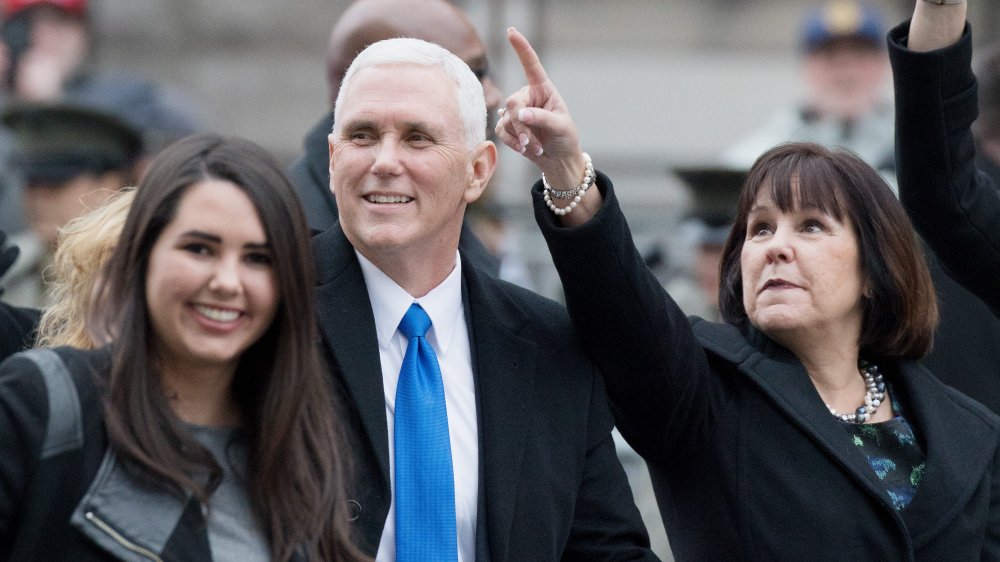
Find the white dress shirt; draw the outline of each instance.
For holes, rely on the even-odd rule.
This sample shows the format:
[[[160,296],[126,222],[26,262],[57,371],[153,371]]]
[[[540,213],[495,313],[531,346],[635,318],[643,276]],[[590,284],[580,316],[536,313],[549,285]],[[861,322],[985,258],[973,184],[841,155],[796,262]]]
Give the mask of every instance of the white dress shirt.
[[[393,562],[395,558],[395,510],[394,405],[398,379],[408,340],[397,328],[412,303],[418,302],[431,319],[432,325],[426,336],[437,355],[443,380],[454,475],[459,562],[473,562],[475,558],[475,543],[479,481],[478,428],[474,379],[472,371],[470,346],[461,290],[461,264],[456,250],[455,268],[441,284],[419,299],[413,297],[359,253],[355,252],[359,260],[373,310],[382,370],[387,427],[392,498],[376,557],[377,562]]]

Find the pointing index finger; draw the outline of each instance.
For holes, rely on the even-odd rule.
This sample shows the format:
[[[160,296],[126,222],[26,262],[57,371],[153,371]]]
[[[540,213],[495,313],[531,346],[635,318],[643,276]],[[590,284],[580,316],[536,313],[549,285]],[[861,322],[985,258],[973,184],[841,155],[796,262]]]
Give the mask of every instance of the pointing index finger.
[[[538,56],[526,38],[513,27],[508,27],[507,32],[508,41],[515,51],[523,68],[525,76],[529,86],[533,86],[540,85],[548,81],[547,75],[540,61]]]

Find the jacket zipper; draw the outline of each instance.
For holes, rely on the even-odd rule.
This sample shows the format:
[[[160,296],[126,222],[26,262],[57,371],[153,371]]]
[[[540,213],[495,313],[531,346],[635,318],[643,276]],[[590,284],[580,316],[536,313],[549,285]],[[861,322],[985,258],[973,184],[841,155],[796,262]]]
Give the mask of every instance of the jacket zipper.
[[[124,548],[130,551],[145,557],[156,562],[164,562],[157,554],[130,541],[124,537],[108,524],[100,519],[92,512],[85,512],[85,518],[109,536],[116,542]]]

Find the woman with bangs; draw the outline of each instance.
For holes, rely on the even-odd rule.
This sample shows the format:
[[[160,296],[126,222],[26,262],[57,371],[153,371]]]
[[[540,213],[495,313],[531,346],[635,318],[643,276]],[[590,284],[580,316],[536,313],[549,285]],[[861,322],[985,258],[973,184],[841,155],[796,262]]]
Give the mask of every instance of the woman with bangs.
[[[590,354],[600,366],[622,436],[646,459],[672,550],[677,560],[1000,560],[1000,420],[980,404],[941,383],[918,362],[930,350],[937,314],[935,296],[925,260],[903,208],[879,174],[851,153],[810,144],[787,144],[770,149],[755,162],[742,187],[734,226],[724,247],[719,298],[722,324],[685,316],[647,268],[636,248],[609,177],[595,171],[590,157],[581,151],[578,134],[567,108],[529,43],[513,28],[507,35],[525,70],[528,85],[508,97],[496,130],[500,140],[538,165],[544,174],[532,189],[536,216],[561,278],[570,315]],[[924,11],[916,10],[910,34],[927,30]]]

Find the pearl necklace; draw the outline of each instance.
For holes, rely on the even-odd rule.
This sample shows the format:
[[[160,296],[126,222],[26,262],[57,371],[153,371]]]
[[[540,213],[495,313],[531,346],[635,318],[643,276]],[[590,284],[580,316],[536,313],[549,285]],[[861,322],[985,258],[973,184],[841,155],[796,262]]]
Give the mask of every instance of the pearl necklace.
[[[842,421],[855,424],[863,424],[871,419],[884,399],[885,393],[885,384],[883,378],[877,366],[859,358],[858,366],[860,374],[864,380],[866,388],[866,393],[863,404],[856,409],[854,413],[846,414],[838,413],[834,408],[827,406],[833,416]]]

